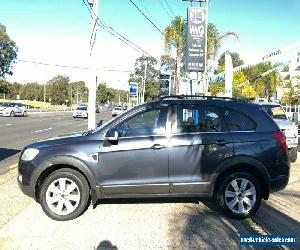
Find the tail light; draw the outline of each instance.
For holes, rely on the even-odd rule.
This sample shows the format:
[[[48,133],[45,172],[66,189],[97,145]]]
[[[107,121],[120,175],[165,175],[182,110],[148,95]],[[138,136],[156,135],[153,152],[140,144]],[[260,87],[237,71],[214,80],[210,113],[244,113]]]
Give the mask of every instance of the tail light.
[[[286,142],[286,138],[283,132],[281,131],[274,131],[273,133],[273,137],[281,146],[284,151],[287,151],[288,149],[287,143]]]

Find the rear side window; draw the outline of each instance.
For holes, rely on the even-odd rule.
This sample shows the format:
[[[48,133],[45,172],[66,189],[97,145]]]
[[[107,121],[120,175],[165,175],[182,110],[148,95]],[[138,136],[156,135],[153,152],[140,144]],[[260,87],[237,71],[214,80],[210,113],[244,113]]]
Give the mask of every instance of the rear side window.
[[[255,122],[247,115],[244,113],[231,109],[226,109],[224,113],[225,120],[228,126],[230,132],[231,131],[255,131],[257,126]]]
[[[182,105],[176,107],[177,111],[177,128],[176,133],[185,133],[206,132],[222,132],[222,120],[217,107],[211,106]]]

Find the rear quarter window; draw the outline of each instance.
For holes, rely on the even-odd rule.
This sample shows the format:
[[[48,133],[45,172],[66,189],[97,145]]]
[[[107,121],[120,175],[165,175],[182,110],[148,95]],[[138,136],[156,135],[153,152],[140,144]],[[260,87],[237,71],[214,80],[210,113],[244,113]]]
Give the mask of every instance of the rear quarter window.
[[[251,118],[246,114],[242,112],[231,109],[225,109],[224,111],[224,115],[225,121],[228,127],[229,131],[255,131],[257,126],[257,125],[253,119]]]

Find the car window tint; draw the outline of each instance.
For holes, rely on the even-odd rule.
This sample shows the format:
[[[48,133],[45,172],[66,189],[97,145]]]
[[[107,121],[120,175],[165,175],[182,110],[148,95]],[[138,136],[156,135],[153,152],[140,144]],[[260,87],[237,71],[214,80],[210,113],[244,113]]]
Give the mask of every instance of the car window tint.
[[[144,111],[138,113],[122,122],[116,126],[120,137],[146,136],[147,135],[159,135],[165,133],[165,127],[167,112],[166,108],[159,109],[158,107],[153,109]]]
[[[177,133],[183,133],[206,132],[222,132],[222,120],[219,111],[216,107],[212,106],[203,107],[199,106],[191,106],[186,105],[182,106],[177,106]]]
[[[224,113],[225,120],[227,124],[230,131],[252,131],[256,130],[256,123],[247,115],[238,111],[237,111],[230,109],[226,109]]]

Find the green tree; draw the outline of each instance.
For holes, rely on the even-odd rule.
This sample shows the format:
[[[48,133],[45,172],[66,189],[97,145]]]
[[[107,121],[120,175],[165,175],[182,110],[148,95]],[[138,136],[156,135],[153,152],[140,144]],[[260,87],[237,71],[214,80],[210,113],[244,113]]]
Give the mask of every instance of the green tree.
[[[12,70],[12,66],[15,62],[17,57],[17,53],[18,49],[15,42],[12,40],[10,38],[6,31],[6,27],[0,23],[0,78],[4,78],[6,74],[11,75],[13,74]]]
[[[212,84],[208,87],[210,88],[208,89],[212,96],[216,96],[220,93],[223,93],[225,89],[225,84],[220,82],[217,82]]]
[[[156,80],[152,78],[153,79],[147,79],[146,83],[145,96],[145,101],[149,101],[154,99],[154,98],[158,97],[160,93],[159,90],[159,82]]]
[[[71,98],[70,103],[74,104],[75,102],[76,104],[78,99],[78,102],[87,102],[88,100],[88,89],[86,86],[84,81],[74,81],[76,82],[71,82],[69,85],[69,95]]]
[[[176,56],[175,77],[175,92],[178,93],[179,91],[180,77],[181,65],[185,44],[186,23],[184,19],[180,16],[176,16],[171,22],[171,24],[165,28],[163,36],[164,36],[164,41],[166,53],[170,55],[170,51],[174,48],[176,52]]]
[[[9,93],[9,89],[8,85],[6,81],[0,80],[0,94],[4,95],[3,96]]]
[[[51,97],[51,103],[61,105],[66,103],[66,99],[67,100],[70,102],[69,92],[68,94],[70,80],[69,77],[61,75],[57,75],[48,81],[47,84],[46,89],[47,87],[47,99],[50,99]]]
[[[233,76],[233,95],[234,97],[245,98],[255,98],[257,95],[253,87],[248,81],[246,77],[243,72],[235,72]]]
[[[228,53],[229,53],[232,59],[232,61],[233,67],[237,67],[243,64],[244,64],[244,62],[240,57],[240,55],[236,52],[227,52]],[[224,52],[225,53],[222,53],[218,61],[218,68],[216,73],[224,72],[225,70],[225,56],[226,52]]]
[[[108,92],[107,88],[105,84],[100,84],[98,85],[97,94],[97,98],[96,96],[97,103],[106,103],[108,100]]]
[[[7,92],[9,92],[7,96],[7,98],[12,99],[17,99],[18,95],[19,95],[20,98],[20,90],[22,85],[19,83],[15,82],[13,83],[8,83],[8,87],[9,91]]]
[[[161,64],[160,65],[161,69],[164,69],[162,70],[172,73],[170,74],[175,74],[176,64],[176,60],[169,55],[162,55],[160,59]]]
[[[153,98],[159,95],[159,88],[158,79],[160,71],[157,68],[158,64],[157,60],[153,57],[148,57],[142,56],[138,58],[137,57],[135,64],[134,73],[130,75],[129,83],[130,82],[137,82],[139,86],[139,92],[141,93],[143,89],[142,82],[143,77],[144,79],[145,65],[145,61],[147,61],[147,72],[146,76],[145,93],[145,101],[147,97],[148,98]]]
[[[38,84],[37,82],[32,82],[34,83],[27,83],[20,86],[19,94],[21,99],[29,100],[33,100],[42,101],[43,99],[43,89],[44,91],[43,85]],[[16,98],[15,96],[14,98]]]

